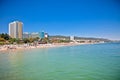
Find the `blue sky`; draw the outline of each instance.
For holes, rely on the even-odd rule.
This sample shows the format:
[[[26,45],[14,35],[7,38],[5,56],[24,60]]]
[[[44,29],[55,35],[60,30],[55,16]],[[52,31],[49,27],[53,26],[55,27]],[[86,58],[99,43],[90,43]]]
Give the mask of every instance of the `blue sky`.
[[[0,32],[8,32],[8,23],[9,23],[15,20],[22,21],[24,24],[24,32],[38,32],[43,30],[51,35],[68,35],[66,36],[73,35],[83,37],[97,37],[102,38],[115,39],[120,40],[120,1],[118,0],[0,0]]]

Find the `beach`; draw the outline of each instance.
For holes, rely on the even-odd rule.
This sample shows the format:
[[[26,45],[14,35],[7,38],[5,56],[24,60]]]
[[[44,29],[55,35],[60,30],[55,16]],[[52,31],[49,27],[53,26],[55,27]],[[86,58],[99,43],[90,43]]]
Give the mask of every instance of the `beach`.
[[[16,45],[13,44],[0,46],[0,52],[3,51],[9,51],[22,50],[26,50],[40,48],[49,48],[56,47],[69,46],[83,45],[88,44],[95,44],[93,43],[53,43],[51,44],[39,44],[35,45],[25,44],[14,44]]]

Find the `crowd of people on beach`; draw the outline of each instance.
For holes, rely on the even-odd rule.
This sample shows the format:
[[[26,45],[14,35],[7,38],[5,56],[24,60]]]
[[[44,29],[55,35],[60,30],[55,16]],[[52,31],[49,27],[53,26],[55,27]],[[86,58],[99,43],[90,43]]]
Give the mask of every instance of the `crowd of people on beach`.
[[[22,45],[16,44],[17,45],[11,44],[10,45],[6,45],[0,46],[0,51],[10,50],[23,49],[29,49],[34,48],[45,47],[50,46],[48,44],[46,45],[47,44],[42,45],[44,44],[37,45],[25,44],[20,44]]]
[[[4,45],[0,45],[0,51],[9,51],[14,50],[12,51],[17,50],[25,50],[39,48],[46,48],[57,47],[68,46],[72,46],[86,44],[94,44],[92,43],[54,43],[40,44],[29,43],[25,44],[14,44]]]
[[[75,43],[54,43],[52,44],[16,44],[2,45],[0,47],[0,51],[4,51],[15,50],[23,50],[37,48],[44,48],[57,47],[66,46],[79,45]]]
[[[35,44],[37,45],[33,44],[17,44],[13,45],[15,44],[12,44],[8,45],[4,45],[0,46],[0,51],[13,50],[23,50],[28,49],[39,48],[43,48],[54,47],[63,46],[63,44],[59,45],[61,44],[57,45],[59,44]]]

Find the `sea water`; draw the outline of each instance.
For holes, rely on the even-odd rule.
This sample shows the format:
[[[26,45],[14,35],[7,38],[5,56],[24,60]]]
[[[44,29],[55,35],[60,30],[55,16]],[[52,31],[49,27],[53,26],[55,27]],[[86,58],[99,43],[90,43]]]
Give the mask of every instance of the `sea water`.
[[[0,52],[0,80],[120,80],[120,43],[107,43],[103,44],[92,44],[88,45],[72,46],[65,47],[51,48],[33,49],[24,51]]]

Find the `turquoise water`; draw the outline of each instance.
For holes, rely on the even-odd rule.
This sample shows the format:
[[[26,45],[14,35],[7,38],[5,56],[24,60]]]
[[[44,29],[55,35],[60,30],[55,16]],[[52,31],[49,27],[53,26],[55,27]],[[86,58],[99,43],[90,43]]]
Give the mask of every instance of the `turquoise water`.
[[[64,47],[54,48],[36,49],[26,51],[22,51],[6,53],[1,53],[0,56],[0,80],[120,80],[120,43],[105,43],[107,44],[102,44],[86,45],[76,46]]]

